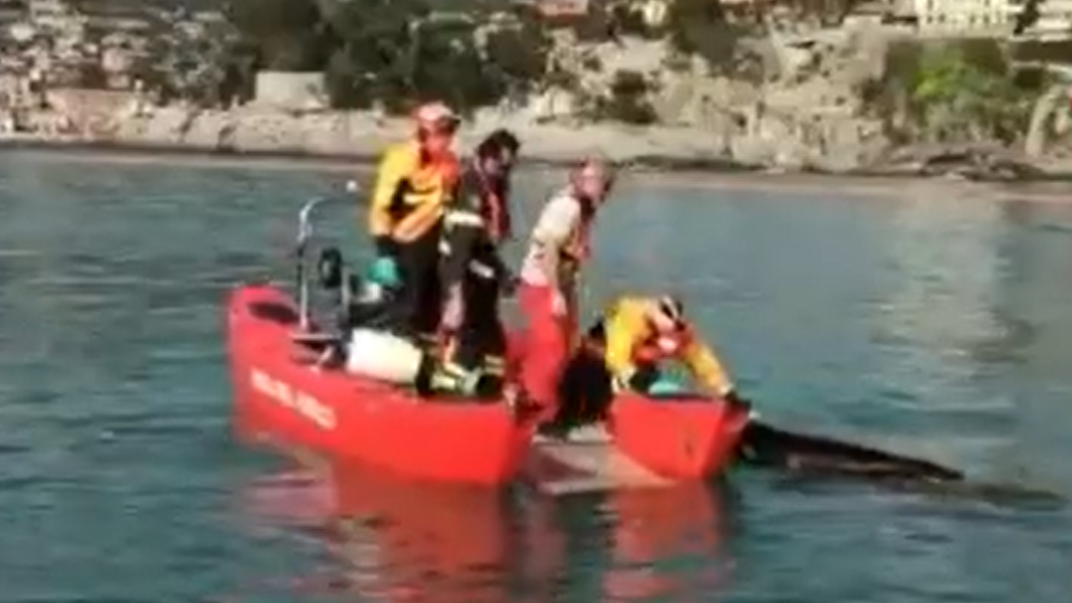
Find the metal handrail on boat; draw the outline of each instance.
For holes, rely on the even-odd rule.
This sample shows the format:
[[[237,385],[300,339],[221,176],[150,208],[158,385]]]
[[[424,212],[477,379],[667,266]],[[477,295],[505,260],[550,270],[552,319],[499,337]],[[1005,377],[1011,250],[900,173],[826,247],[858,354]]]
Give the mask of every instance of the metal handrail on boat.
[[[308,242],[314,235],[315,231],[312,220],[314,210],[324,202],[337,199],[332,196],[318,196],[310,199],[304,204],[299,212],[298,234],[296,240],[296,286],[298,290],[299,302],[299,333],[307,333],[311,322],[310,311],[310,296],[308,279],[305,273],[306,253]],[[361,192],[361,188],[355,181],[351,180],[345,184],[344,191],[345,195],[355,195]]]
[[[314,229],[312,223],[312,215],[317,206],[329,199],[322,196],[311,199],[304,204],[299,213],[299,224],[296,245],[296,285],[298,289],[299,301],[299,330],[304,333],[308,331],[310,320],[309,299],[310,295],[308,281],[305,272],[306,260],[305,256],[308,242],[314,234]]]

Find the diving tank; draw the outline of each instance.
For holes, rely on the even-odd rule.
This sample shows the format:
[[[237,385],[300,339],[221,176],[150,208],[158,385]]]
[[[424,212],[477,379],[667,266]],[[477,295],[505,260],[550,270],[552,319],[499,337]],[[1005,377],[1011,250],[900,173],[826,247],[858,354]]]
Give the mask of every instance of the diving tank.
[[[348,347],[346,370],[351,373],[395,384],[408,385],[415,383],[424,361],[424,352],[414,344],[404,339],[382,331],[364,328],[359,328],[352,331]]]

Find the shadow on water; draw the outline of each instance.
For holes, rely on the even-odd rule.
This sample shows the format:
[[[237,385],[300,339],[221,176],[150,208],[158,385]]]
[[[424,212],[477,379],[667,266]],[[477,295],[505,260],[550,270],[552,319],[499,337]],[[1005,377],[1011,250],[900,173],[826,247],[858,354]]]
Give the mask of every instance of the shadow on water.
[[[722,485],[693,484],[667,489],[623,491],[555,498],[520,490],[498,492],[462,487],[433,486],[407,482],[361,465],[313,461],[306,455],[298,469],[276,473],[250,483],[244,496],[246,511],[268,523],[315,537],[332,554],[331,569],[301,583],[302,594],[331,600],[484,603],[500,602],[685,600],[704,592],[705,597],[727,589],[732,565],[727,547],[729,494]]]

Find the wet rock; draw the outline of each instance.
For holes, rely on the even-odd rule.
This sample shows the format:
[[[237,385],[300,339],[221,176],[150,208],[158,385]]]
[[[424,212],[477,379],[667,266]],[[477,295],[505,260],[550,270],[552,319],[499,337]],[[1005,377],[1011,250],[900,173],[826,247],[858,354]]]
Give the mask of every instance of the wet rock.
[[[998,144],[989,143],[942,144],[915,145],[898,149],[889,155],[884,163],[874,171],[884,174],[909,175],[932,177],[956,177],[967,180],[983,182],[1012,182],[1042,179],[1048,177],[1045,171],[1033,165],[1027,156]]]

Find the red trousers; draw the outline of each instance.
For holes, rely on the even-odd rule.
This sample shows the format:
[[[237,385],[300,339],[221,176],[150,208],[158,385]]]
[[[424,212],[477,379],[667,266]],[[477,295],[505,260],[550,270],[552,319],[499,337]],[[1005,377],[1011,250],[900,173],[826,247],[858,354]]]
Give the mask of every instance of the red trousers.
[[[527,323],[527,328],[523,344],[524,352],[520,370],[520,384],[533,401],[544,408],[542,415],[548,419],[554,415],[559,403],[558,389],[562,374],[570,354],[576,321],[574,297],[566,292],[567,311],[563,317],[553,312],[555,291],[551,287],[523,284],[519,288],[518,294],[519,302]]]

